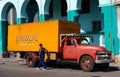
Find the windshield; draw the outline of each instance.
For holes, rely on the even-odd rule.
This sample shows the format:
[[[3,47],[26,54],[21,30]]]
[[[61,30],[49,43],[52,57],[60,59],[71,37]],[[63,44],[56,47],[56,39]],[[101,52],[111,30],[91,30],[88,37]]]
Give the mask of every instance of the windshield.
[[[76,39],[78,44],[89,44],[88,40],[84,38],[78,38],[80,39]]]

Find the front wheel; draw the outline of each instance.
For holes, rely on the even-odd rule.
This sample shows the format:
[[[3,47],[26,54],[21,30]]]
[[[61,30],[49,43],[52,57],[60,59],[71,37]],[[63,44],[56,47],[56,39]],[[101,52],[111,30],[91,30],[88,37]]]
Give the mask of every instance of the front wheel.
[[[80,65],[82,70],[89,72],[93,71],[94,69],[95,64],[93,59],[89,56],[83,56],[80,61]]]

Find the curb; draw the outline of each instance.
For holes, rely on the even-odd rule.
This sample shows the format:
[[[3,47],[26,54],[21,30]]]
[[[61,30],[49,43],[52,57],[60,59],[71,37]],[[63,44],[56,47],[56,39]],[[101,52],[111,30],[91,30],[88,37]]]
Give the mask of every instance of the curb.
[[[0,60],[0,64],[5,64],[5,62],[13,62],[17,60],[14,58],[3,58],[1,59]]]
[[[111,63],[110,66],[117,67],[118,67],[119,70],[120,68],[120,63]]]
[[[0,64],[5,64],[7,62],[16,62],[17,61],[21,64],[25,64],[25,61],[27,60],[23,59],[13,58],[3,58],[1,59],[0,60]]]

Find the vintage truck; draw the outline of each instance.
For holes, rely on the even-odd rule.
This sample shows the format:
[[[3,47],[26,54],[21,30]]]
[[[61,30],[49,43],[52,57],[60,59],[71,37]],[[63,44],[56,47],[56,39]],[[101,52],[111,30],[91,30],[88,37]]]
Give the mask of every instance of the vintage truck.
[[[21,58],[25,58],[28,66],[32,67],[36,65],[39,60],[39,43],[42,43],[43,45],[47,50],[46,54],[45,55],[45,61],[49,61],[54,62],[58,60],[65,60],[76,61],[80,66],[82,70],[87,71],[93,71],[96,66],[99,65],[100,68],[108,69],[106,68],[109,67],[109,62],[110,64],[113,60],[111,58],[111,51],[106,50],[105,48],[100,46],[96,46],[90,45],[88,39],[91,37],[87,36],[84,36],[80,34],[80,25],[81,24],[72,22],[60,20],[50,20],[52,21],[38,22],[21,24],[9,25],[8,28],[8,52],[19,52]]]

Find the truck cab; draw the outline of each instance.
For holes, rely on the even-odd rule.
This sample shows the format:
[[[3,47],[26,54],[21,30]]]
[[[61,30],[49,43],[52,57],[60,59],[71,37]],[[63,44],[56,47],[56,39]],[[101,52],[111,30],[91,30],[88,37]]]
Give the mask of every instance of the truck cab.
[[[88,40],[88,38],[91,38],[91,36],[85,36],[78,34],[70,34],[68,35],[62,35],[64,36],[63,40],[64,38],[63,45],[63,59],[68,60],[73,60],[77,61],[78,65],[79,63],[80,65],[82,69],[82,70],[87,71],[93,71],[96,65],[97,66],[101,68],[99,69],[103,68],[101,69],[107,69],[109,67],[109,63],[113,62],[115,60],[111,60],[111,51],[106,50],[104,47],[100,46],[95,46],[90,44]]]
[[[90,44],[89,43],[87,40],[87,39],[80,37],[81,38],[76,37],[78,38],[73,37],[69,37],[68,39],[67,37],[64,43],[63,51],[63,55],[64,59],[68,59],[77,60],[77,53],[79,52],[79,48],[84,48],[79,46],[80,45]]]

